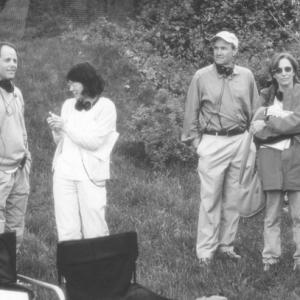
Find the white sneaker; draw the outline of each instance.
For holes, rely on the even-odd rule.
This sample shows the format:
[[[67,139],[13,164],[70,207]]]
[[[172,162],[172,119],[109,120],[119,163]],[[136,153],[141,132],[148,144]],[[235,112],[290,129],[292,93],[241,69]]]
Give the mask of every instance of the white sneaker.
[[[279,261],[279,259],[272,258],[274,259],[270,259],[264,262],[263,263],[263,271],[266,272],[270,271],[278,265]]]

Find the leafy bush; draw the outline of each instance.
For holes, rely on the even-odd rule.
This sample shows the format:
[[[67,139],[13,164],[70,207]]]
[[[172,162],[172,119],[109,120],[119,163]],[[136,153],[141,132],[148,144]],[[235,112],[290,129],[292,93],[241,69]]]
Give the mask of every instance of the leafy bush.
[[[217,31],[227,29],[235,32],[240,40],[240,48],[237,63],[250,68],[256,77],[259,88],[268,84],[267,66],[275,51],[289,50],[297,57],[299,56],[297,34],[300,11],[298,1],[267,0],[259,1],[241,0],[227,1],[165,0],[144,0],[139,2],[137,9],[138,14],[136,20],[130,20],[120,25],[101,18],[90,24],[75,30],[73,28],[62,35],[62,40],[67,42],[71,40],[79,42],[78,53],[82,53],[81,49],[91,48],[94,53],[93,64],[103,72],[109,83],[118,81],[115,99],[119,112],[119,127],[121,137],[118,148],[134,149],[135,145],[139,154],[142,145],[147,159],[155,166],[161,166],[174,159],[182,161],[190,160],[194,155],[182,145],[179,138],[182,125],[183,112],[186,92],[193,73],[199,68],[212,62],[210,39]],[[134,147],[127,147],[130,142]]]
[[[208,49],[210,39],[217,31],[224,30],[229,30],[234,32],[238,35],[242,42],[240,51],[243,53],[247,52],[250,56],[256,53],[263,51],[265,46],[271,41],[276,48],[282,48],[285,43],[291,42],[295,38],[295,34],[299,28],[299,1],[267,0],[240,0],[228,1],[208,0],[162,1],[144,0],[141,8],[141,14],[139,19],[148,31],[148,41],[159,49],[162,55],[169,54],[176,57],[182,57],[199,65],[206,64],[210,57]]]
[[[128,123],[130,131],[130,137],[135,141],[143,141],[145,148],[145,153],[155,168],[163,167],[165,163],[175,160],[187,161],[191,159],[193,155],[183,144],[179,142],[180,138],[182,117],[183,113],[182,105],[180,100],[175,98],[170,98],[170,93],[164,89],[160,89],[155,96],[153,105],[147,106],[143,104],[139,106]]]

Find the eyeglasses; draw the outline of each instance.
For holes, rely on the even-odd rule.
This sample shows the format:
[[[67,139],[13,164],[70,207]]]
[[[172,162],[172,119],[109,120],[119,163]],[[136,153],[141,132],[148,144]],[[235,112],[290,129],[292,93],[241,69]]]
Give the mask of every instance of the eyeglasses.
[[[274,73],[279,74],[281,74],[284,70],[286,74],[287,73],[288,73],[292,72],[293,68],[288,66],[287,67],[281,68],[279,68],[279,67],[275,69]]]

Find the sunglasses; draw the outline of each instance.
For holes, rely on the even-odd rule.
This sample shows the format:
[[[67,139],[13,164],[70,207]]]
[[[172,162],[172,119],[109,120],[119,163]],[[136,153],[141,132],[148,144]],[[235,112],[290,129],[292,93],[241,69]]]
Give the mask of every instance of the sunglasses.
[[[293,68],[288,66],[287,67],[281,68],[279,68],[279,67],[274,70],[275,72],[273,73],[280,74],[284,71],[287,73],[288,73],[292,72]]]

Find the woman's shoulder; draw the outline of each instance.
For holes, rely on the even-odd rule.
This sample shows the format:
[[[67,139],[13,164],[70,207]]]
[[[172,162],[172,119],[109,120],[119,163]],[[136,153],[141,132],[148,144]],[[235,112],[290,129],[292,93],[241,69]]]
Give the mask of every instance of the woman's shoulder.
[[[109,105],[114,105],[113,101],[107,97],[100,97],[99,100],[99,102],[103,102],[101,103]]]
[[[62,106],[65,108],[69,107],[74,106],[74,105],[76,101],[76,99],[74,98],[69,98],[64,101]]]
[[[70,111],[75,105],[76,99],[74,98],[71,98],[67,99],[63,102],[62,107],[62,113],[66,113]]]
[[[76,101],[76,99],[74,98],[69,98],[65,100],[63,104],[65,105],[69,105],[75,103]]]
[[[106,97],[100,97],[97,104],[98,106],[103,108],[104,109],[115,109],[115,105],[113,101]]]

